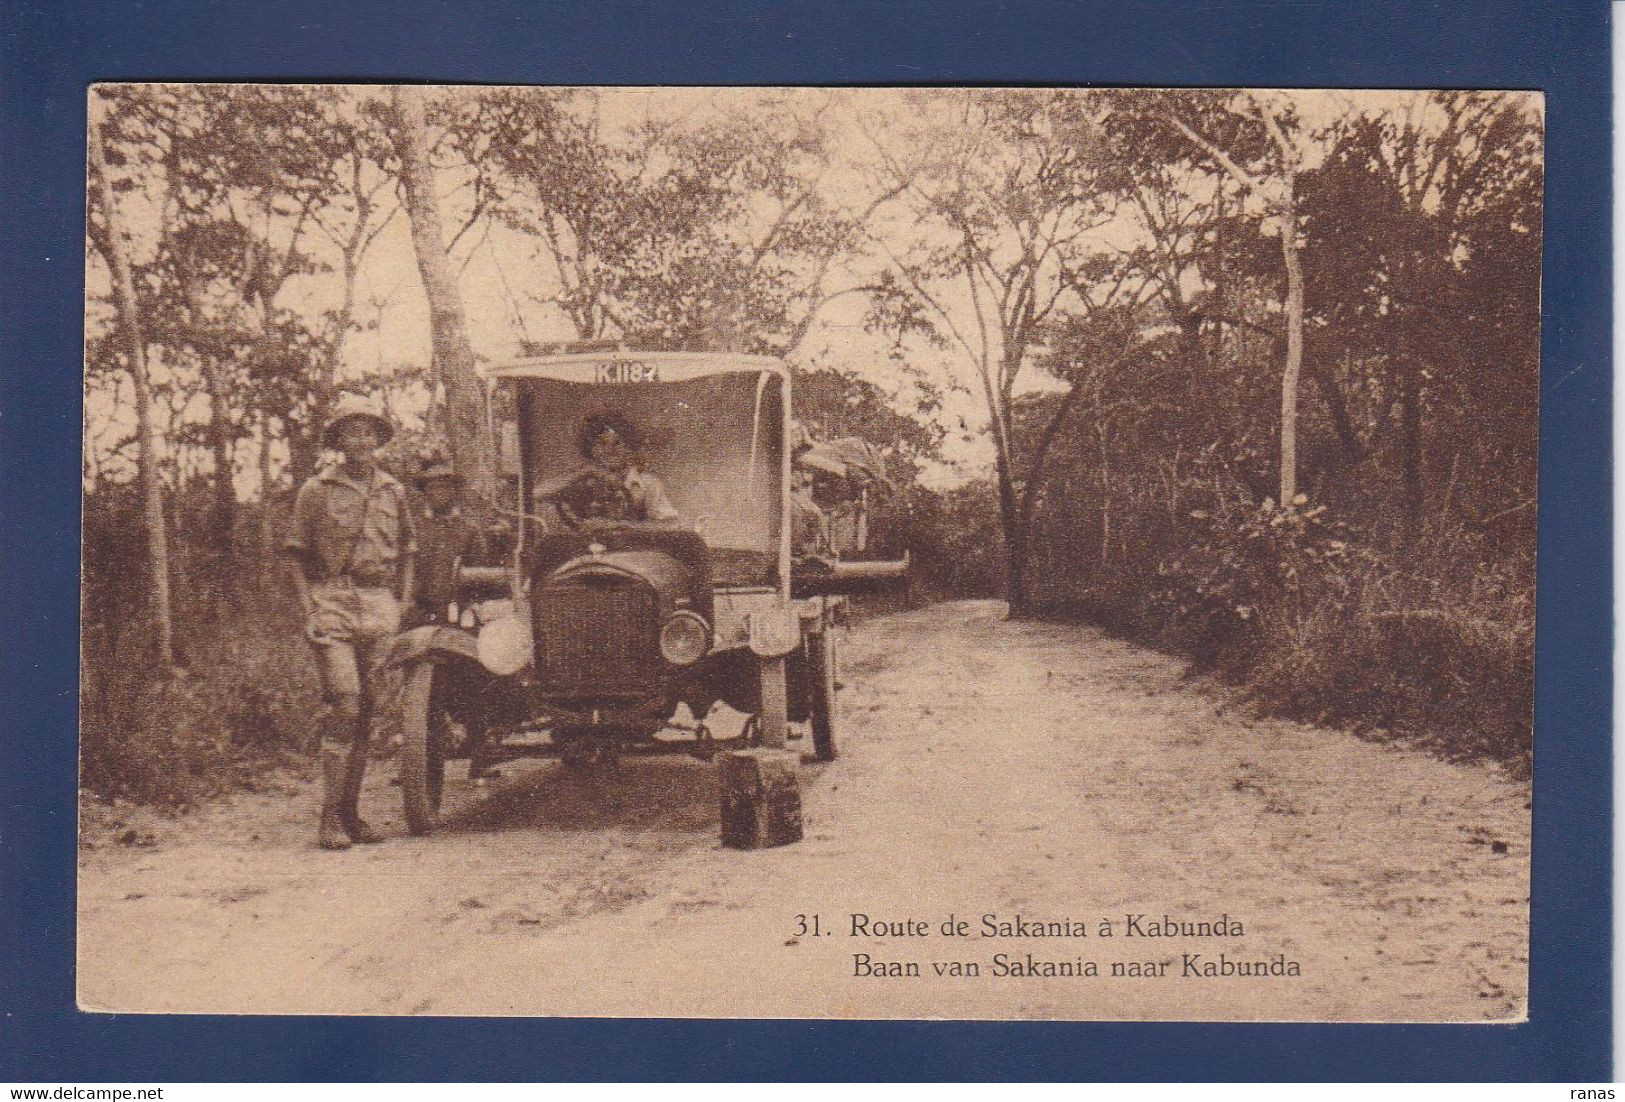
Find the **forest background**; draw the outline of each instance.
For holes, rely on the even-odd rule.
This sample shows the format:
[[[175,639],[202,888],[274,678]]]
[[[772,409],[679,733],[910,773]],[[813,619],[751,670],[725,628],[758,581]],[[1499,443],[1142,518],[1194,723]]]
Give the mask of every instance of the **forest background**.
[[[899,487],[872,522],[877,555],[912,552],[915,601],[1000,595],[1014,616],[1068,618],[1186,656],[1252,707],[1527,768],[1530,753],[1543,140],[1540,99],[1530,94],[999,89],[522,89],[152,85],[94,89],[88,178],[81,768],[88,794],[182,806],[303,757],[318,696],[277,544],[294,488],[321,463],[317,430],[340,391],[375,393],[406,428],[386,458],[404,473],[429,449],[448,452],[480,497],[494,478],[480,405],[480,368],[555,340],[609,337],[636,347],[762,351],[793,365],[797,416],[819,435],[860,435],[888,451]]]

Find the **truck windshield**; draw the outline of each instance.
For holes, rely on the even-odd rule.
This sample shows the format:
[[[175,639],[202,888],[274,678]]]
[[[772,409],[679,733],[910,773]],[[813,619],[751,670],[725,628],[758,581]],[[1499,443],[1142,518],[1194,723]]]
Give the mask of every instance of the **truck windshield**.
[[[680,381],[578,382],[546,378],[516,379],[526,485],[535,487],[583,468],[586,461],[577,444],[584,424],[596,415],[613,414],[625,419],[639,440],[633,465],[659,481],[679,517],[678,523],[699,533],[724,561],[731,551],[769,568],[776,561],[781,513],[784,409],[781,378],[773,372],[734,371]]]

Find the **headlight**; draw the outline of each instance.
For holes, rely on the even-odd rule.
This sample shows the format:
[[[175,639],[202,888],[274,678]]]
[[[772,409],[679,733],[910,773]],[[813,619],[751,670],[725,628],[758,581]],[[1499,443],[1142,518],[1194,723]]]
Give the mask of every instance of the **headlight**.
[[[748,620],[750,649],[759,657],[768,658],[784,657],[797,648],[801,642],[801,627],[798,614],[793,607],[778,607],[754,611],[749,614]]]
[[[477,654],[482,665],[491,672],[500,676],[509,676],[529,665],[533,656],[533,644],[530,626],[518,616],[509,616],[486,623],[480,628],[476,643]]]
[[[703,618],[691,612],[679,611],[665,621],[660,634],[660,648],[663,658],[674,665],[687,666],[699,661],[708,652],[711,642],[711,630]]]

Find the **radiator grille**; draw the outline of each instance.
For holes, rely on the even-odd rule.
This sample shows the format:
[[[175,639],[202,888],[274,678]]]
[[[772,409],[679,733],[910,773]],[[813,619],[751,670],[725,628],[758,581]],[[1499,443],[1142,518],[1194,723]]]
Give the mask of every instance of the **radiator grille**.
[[[661,675],[654,593],[644,582],[628,578],[577,578],[546,587],[535,605],[535,624],[543,681],[549,690],[595,694],[641,691]]]

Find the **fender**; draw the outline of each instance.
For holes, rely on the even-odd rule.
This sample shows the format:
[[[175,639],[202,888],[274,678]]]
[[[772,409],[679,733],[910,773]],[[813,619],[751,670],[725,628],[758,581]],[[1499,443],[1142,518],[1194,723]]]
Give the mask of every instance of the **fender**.
[[[460,658],[479,665],[476,637],[473,633],[457,628],[444,625],[424,625],[396,635],[390,642],[380,665],[386,668],[402,666],[423,660],[443,662],[453,658]]]

